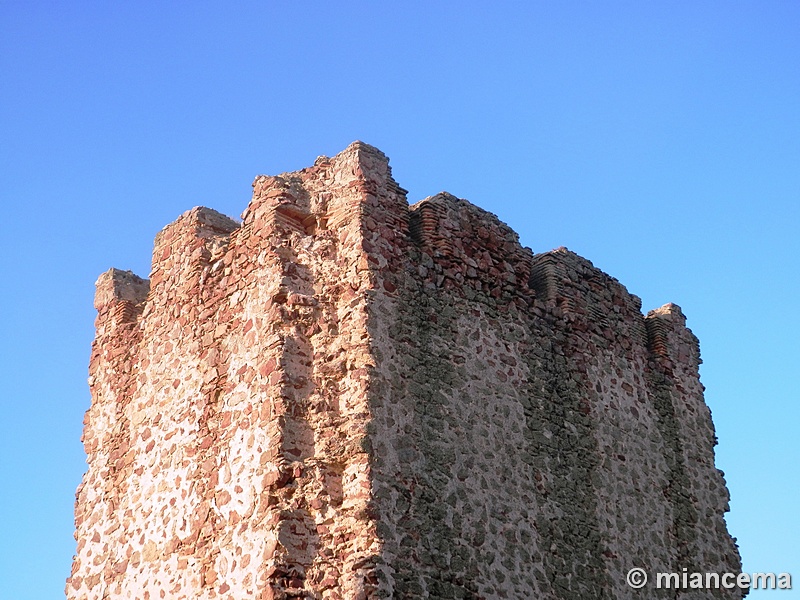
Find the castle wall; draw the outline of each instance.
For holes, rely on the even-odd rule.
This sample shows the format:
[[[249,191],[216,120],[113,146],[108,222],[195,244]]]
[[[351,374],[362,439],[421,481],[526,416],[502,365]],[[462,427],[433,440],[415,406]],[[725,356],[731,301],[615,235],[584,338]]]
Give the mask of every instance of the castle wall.
[[[76,497],[76,552],[67,598],[328,598],[640,598],[624,583],[627,569],[737,571],[740,559],[722,518],[729,497],[713,461],[714,431],[699,381],[697,343],[674,304],[642,316],[638,299],[589,262],[563,249],[536,256],[518,244],[517,234],[489,213],[444,193],[409,207],[381,152],[358,142],[333,158],[320,157],[311,169],[257,180],[241,225],[207,208],[189,211],[157,235],[150,281],[113,269],[97,280],[97,334],[89,370],[93,402],[86,416],[84,438],[89,467]]]
[[[376,437],[374,487],[383,525],[387,588],[396,597],[486,598],[636,598],[641,592],[627,586],[625,575],[635,565],[651,573],[691,571],[737,572],[740,558],[722,520],[728,502],[721,473],[713,465],[714,432],[698,378],[698,346],[677,307],[670,305],[643,317],[640,300],[585,260],[564,249],[534,256],[519,246],[515,235],[492,215],[444,193],[412,207],[411,243],[395,254],[404,258],[386,272],[408,274],[397,295],[380,291],[371,308],[378,365],[372,403]],[[689,592],[690,598],[739,597],[740,592]],[[675,598],[676,591],[647,589],[648,597]]]

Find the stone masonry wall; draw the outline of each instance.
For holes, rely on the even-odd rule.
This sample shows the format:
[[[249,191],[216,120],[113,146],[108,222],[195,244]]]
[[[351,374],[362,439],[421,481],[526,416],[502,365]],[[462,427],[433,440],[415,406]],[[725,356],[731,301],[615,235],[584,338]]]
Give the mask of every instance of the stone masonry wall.
[[[241,224],[204,207],[190,210],[156,236],[150,281],[112,268],[96,283],[97,332],[90,365],[91,404],[83,436],[89,467],[75,499],[77,552],[66,590],[68,599],[478,598],[739,598],[741,593],[633,590],[624,583],[627,570],[636,565],[650,571],[739,571],[739,555],[722,519],[729,500],[722,475],[714,466],[714,430],[698,376],[699,349],[678,306],[668,305],[642,316],[640,301],[615,280],[564,248],[535,256],[494,216],[445,192],[409,207],[381,152],[358,141],[332,159],[320,157],[312,168],[275,177],[259,176]]]

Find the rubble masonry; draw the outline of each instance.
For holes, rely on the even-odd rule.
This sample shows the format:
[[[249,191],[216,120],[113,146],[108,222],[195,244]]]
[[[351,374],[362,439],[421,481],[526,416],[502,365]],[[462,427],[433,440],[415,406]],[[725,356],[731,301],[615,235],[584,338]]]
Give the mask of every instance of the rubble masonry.
[[[645,597],[625,584],[627,570],[739,572],[739,554],[723,520],[729,498],[721,472],[714,467],[714,429],[698,377],[699,349],[679,307],[669,304],[643,316],[640,301],[615,280],[564,248],[534,256],[497,217],[444,192],[408,207],[405,191],[394,182],[385,155],[358,141],[338,155],[299,172],[255,179],[253,198],[240,223],[206,208],[193,208],[156,236],[150,281],[112,268],[96,282],[97,331],[90,364],[91,407],[86,413],[83,439],[89,463],[75,505],[77,550],[66,591],[68,599],[277,599],[458,598],[569,599]],[[740,590],[675,592],[647,589],[647,598],[740,598]]]

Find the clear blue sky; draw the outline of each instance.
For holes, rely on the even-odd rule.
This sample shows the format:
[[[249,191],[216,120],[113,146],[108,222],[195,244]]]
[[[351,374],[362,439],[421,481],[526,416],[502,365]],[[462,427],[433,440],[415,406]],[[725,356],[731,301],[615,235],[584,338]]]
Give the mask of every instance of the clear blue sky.
[[[0,504],[0,597],[19,600],[61,597],[74,550],[72,513],[75,489],[86,466],[79,435],[88,403],[87,368],[93,331],[93,283],[111,265],[147,276],[155,232],[189,208],[202,204],[236,216],[247,206],[254,176],[302,168],[360,138],[389,154],[396,178],[414,201],[444,189],[498,214],[537,253],[565,245],[619,279],[651,309],[670,301],[681,305],[703,348],[702,376],[720,440],[716,462],[725,472],[732,495],[729,529],[739,541],[746,571],[792,571],[800,589],[800,435],[798,321],[800,234],[800,3],[787,1],[609,2],[375,2],[48,2],[0,0],[0,195],[5,224],[1,239],[0,309],[3,315]],[[799,591],[770,594],[800,598]]]

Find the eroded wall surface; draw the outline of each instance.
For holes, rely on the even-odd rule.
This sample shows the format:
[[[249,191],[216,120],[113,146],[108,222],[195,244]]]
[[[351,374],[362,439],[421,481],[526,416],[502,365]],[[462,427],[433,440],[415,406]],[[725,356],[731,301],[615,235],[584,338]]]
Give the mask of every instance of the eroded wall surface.
[[[739,556],[722,520],[729,500],[722,475],[714,466],[714,430],[698,377],[699,347],[675,304],[642,315],[640,302],[618,282],[565,248],[534,256],[505,224],[468,202],[443,193],[409,207],[381,152],[358,141],[332,159],[320,157],[312,168],[275,177],[259,177],[241,224],[204,207],[189,211],[157,235],[150,281],[112,268],[96,284],[97,331],[90,367],[91,406],[85,418],[84,440],[89,466],[75,500],[77,549],[66,597],[75,599],[466,598],[737,598],[738,592],[631,590],[624,581],[627,570],[738,572]]]

